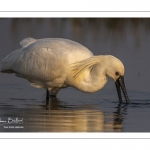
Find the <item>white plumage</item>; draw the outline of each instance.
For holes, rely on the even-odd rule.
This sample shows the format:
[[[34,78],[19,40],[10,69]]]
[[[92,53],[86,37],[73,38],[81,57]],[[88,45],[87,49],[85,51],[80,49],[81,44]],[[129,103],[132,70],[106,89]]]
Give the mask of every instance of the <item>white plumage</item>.
[[[106,84],[108,76],[112,78],[115,82],[119,77],[124,75],[124,67],[121,61],[113,56],[109,55],[104,55],[94,56],[92,52],[85,47],[78,43],[70,40],[57,38],[51,38],[39,39],[27,38],[20,42],[22,47],[16,50],[7,56],[3,60],[3,64],[0,72],[9,73],[15,73],[16,76],[24,78],[31,82],[31,85],[37,88],[43,88],[51,90],[51,95],[56,95],[60,89],[66,87],[71,86],[76,88],[84,92],[95,92],[99,90]]]

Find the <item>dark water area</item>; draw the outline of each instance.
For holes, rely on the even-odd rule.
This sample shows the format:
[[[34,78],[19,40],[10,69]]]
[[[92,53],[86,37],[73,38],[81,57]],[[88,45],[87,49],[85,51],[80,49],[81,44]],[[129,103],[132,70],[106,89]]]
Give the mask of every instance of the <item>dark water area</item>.
[[[46,106],[46,91],[43,89],[32,88],[27,80],[17,77],[13,74],[8,74],[0,73],[0,132],[150,132],[150,121],[149,117],[150,111],[150,59],[150,18],[128,18],[96,18],[98,19],[83,18],[77,19],[67,18],[38,18],[34,19],[30,18],[18,19],[0,18],[0,43],[1,47],[0,52],[0,61],[8,54],[16,49],[20,48],[20,41],[27,37],[32,37],[36,39],[45,38],[66,38],[80,43],[88,48],[96,55],[102,55],[106,54],[113,55],[121,60],[125,67],[125,82],[130,101],[130,104],[123,103],[119,104],[118,98],[115,85],[113,81],[109,79],[105,87],[101,90],[95,93],[91,94],[84,93],[73,88],[62,89],[56,98],[52,98]]]

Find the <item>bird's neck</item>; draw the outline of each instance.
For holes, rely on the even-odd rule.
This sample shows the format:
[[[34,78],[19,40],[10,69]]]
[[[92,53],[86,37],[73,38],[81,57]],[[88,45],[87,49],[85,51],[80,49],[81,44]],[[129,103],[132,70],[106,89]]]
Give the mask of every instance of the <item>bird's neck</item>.
[[[100,66],[96,65],[91,69],[88,69],[83,71],[77,78],[75,78],[73,82],[74,82],[73,85],[74,87],[84,92],[87,92],[92,93],[97,91],[104,87],[105,83],[106,85],[107,80],[107,76],[106,76],[104,71],[102,69],[100,72],[99,67]]]

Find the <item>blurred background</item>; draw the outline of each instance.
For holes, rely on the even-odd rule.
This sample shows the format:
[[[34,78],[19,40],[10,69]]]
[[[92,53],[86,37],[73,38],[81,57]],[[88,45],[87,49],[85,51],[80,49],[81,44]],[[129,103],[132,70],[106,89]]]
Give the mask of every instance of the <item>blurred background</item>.
[[[19,42],[27,37],[32,37],[36,39],[45,38],[64,38],[73,40],[78,42],[85,46],[92,51],[95,55],[108,54],[113,55],[117,57],[124,63],[125,67],[125,78],[127,86],[127,89],[132,90],[141,91],[149,91],[150,85],[147,81],[149,77],[150,71],[149,67],[150,59],[149,61],[150,35],[150,19],[148,18],[94,18],[33,18],[14,18],[10,19],[9,18],[5,19],[0,19],[0,41],[1,47],[0,54],[0,59],[4,58],[8,54],[14,50],[20,47]]]
[[[131,103],[129,106],[121,107],[117,107],[118,99],[114,83],[110,78],[104,89],[93,94],[86,94],[71,88],[63,89],[58,95],[58,99],[54,101],[51,101],[50,107],[45,106],[45,89],[36,89],[30,86],[29,87],[29,82],[23,79],[15,77],[15,75],[4,74],[0,73],[0,102],[1,112],[0,118],[10,116],[15,117],[17,113],[18,116],[26,118],[26,128],[19,130],[12,130],[16,131],[83,131],[149,131],[148,125],[150,125],[150,121],[142,129],[143,121],[149,120],[145,114],[149,113],[150,103],[150,82],[149,78],[150,74],[150,19],[148,18],[0,18],[0,60],[2,60],[6,55],[21,47],[19,43],[25,38],[30,37],[37,39],[46,38],[66,38],[78,42],[86,47],[96,55],[104,55],[106,54],[113,55],[121,60],[125,66],[125,82],[127,90]],[[39,116],[43,116],[43,111],[47,113],[44,117],[49,116],[53,120],[49,126],[41,129],[40,123],[37,128],[34,125],[35,121],[39,120]],[[64,130],[59,128],[55,128],[57,123],[53,117],[63,118],[64,115],[69,115],[71,123],[64,127]],[[78,119],[79,123],[71,119],[78,117],[80,110],[84,115],[85,120],[83,129],[79,129],[80,121],[82,117]],[[89,116],[97,116],[93,123]],[[129,118],[125,115],[127,112],[132,114]],[[30,112],[33,116],[32,117],[27,113],[31,107]],[[60,124],[63,124],[65,119],[60,120]],[[6,130],[2,128],[1,131],[8,131],[6,128]],[[46,110],[52,110],[48,114]],[[28,122],[32,121],[33,126]],[[87,124],[87,122],[92,122],[92,124]],[[48,122],[42,120],[45,124]],[[55,111],[56,110],[61,110],[61,112]],[[36,114],[37,110],[40,114]],[[65,112],[69,109],[68,113]]]

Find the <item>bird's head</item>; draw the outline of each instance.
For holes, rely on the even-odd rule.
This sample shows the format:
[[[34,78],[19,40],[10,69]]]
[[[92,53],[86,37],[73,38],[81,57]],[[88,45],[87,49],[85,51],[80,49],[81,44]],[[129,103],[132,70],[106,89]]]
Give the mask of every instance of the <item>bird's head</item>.
[[[110,58],[107,60],[110,60],[106,63],[110,63],[109,64],[106,70],[106,75],[112,78],[114,81],[116,85],[116,90],[117,88],[118,96],[121,103],[122,101],[122,99],[120,87],[121,87],[122,90],[127,103],[129,103],[129,99],[126,91],[124,80],[124,72],[125,72],[123,63],[120,60],[113,56],[107,56]]]

